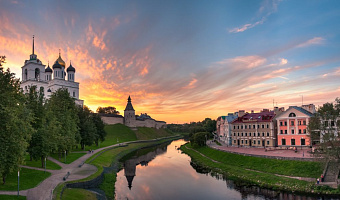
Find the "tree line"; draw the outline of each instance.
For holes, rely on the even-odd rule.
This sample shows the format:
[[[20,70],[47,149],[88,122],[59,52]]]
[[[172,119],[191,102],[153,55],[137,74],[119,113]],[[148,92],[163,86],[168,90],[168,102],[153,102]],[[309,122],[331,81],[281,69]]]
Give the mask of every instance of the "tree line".
[[[80,145],[83,150],[86,145],[98,144],[99,141],[104,141],[106,133],[104,130],[104,124],[98,114],[94,113],[86,106],[82,106],[76,105],[74,100],[69,94],[68,89],[60,89],[50,95],[49,99],[44,98],[44,93],[43,89],[38,90],[36,86],[30,87],[28,93],[24,94],[20,87],[20,82],[9,69],[4,70],[1,66],[5,59],[1,56],[0,73],[0,170],[4,185],[5,184],[7,175],[12,172],[18,170],[20,165],[24,164],[25,156],[27,151],[32,159],[37,160],[41,160],[42,167],[44,167],[44,159],[53,153],[58,153],[60,157],[63,152],[68,152]]]

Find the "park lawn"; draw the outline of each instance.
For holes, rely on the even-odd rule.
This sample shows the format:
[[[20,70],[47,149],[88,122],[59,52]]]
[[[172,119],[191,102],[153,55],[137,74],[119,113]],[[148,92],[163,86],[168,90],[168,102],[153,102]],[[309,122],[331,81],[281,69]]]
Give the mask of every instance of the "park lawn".
[[[71,152],[70,154],[69,152],[67,156],[66,154],[66,164],[69,164],[86,154],[87,153],[75,152]],[[58,154],[51,154],[51,158],[52,157],[57,160],[58,160],[63,163],[65,163],[65,158],[63,153],[60,159],[58,158]]]
[[[282,160],[263,158],[258,157],[246,156],[235,154],[230,153],[217,150],[207,147],[202,147],[194,149],[209,157],[224,164],[229,165],[236,166],[244,169],[248,169],[260,171],[268,173],[285,175],[292,176],[318,178],[323,171],[324,164],[320,162],[300,161],[286,160]],[[188,144],[188,147],[192,148],[190,144]]]
[[[20,196],[19,194],[19,198],[17,195],[0,195],[0,199],[3,200],[26,200],[26,196]]]
[[[25,168],[21,168],[20,171],[20,190],[23,190],[32,188],[36,186],[51,175],[52,174],[48,172],[44,173],[44,171],[29,169]],[[17,172],[12,172],[7,176],[5,185],[1,184],[0,185],[0,190],[9,191],[16,191],[18,188],[18,179]]]
[[[104,129],[107,134],[104,141],[102,142],[97,146],[94,144],[90,146],[85,146],[85,151],[86,151],[93,150],[100,148],[105,147],[119,143],[130,141],[134,141],[138,139],[137,138],[135,132],[133,131],[128,127],[122,124],[116,124],[112,125],[105,125]],[[84,150],[81,149],[80,148],[73,150],[74,151],[84,151]]]
[[[62,198],[62,200],[89,200],[96,199],[96,194],[90,191],[83,189],[70,188],[66,188],[63,193]]]
[[[35,167],[38,168],[42,168],[41,165],[41,161],[39,160],[35,161],[35,160],[30,161],[30,156],[27,154],[25,158],[25,166]],[[47,159],[46,162],[46,169],[54,170],[58,170],[62,167],[57,164]]]
[[[170,131],[170,130],[162,128],[158,129],[154,128],[142,127],[137,127],[139,128],[135,131],[136,133],[136,137],[137,135],[138,140],[147,140],[154,139],[162,137],[164,137],[176,135]]]

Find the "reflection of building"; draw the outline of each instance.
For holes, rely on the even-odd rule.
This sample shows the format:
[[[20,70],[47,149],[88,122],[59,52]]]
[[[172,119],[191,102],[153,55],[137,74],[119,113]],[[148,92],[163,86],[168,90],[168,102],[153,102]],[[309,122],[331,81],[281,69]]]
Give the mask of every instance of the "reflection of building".
[[[29,88],[34,85],[37,87],[37,90],[41,90],[45,93],[45,98],[49,98],[52,92],[54,92],[61,88],[65,88],[69,91],[70,96],[74,98],[76,103],[83,106],[83,100],[79,100],[79,83],[75,81],[75,68],[70,64],[67,70],[65,63],[61,57],[60,53],[59,51],[59,56],[53,65],[51,70],[49,64],[46,69],[44,64],[38,59],[34,52],[34,36],[33,41],[32,53],[29,60],[25,60],[24,66],[22,68],[22,78],[21,87],[25,93],[29,92]]]
[[[131,190],[132,186],[132,182],[134,178],[136,175],[136,166],[140,164],[142,165],[140,166],[147,166],[150,161],[152,160],[158,155],[165,153],[167,150],[167,144],[166,146],[157,148],[155,151],[148,152],[147,154],[136,157],[134,157],[124,162],[124,174],[126,177],[128,184],[129,189]]]
[[[279,108],[275,107],[274,111],[269,111],[269,109],[265,109],[258,113],[250,112],[252,113],[245,113],[244,109],[239,111],[239,117],[232,122],[232,146],[242,146],[265,147],[271,147],[276,146],[276,139],[277,141],[276,132],[276,123],[274,123],[276,114],[283,111],[283,108]]]
[[[232,144],[231,135],[231,122],[238,117],[238,113],[236,112],[234,113],[228,113],[228,115],[226,116],[221,116],[217,118],[216,126],[217,130],[217,135],[218,133],[219,138],[227,144],[230,145]]]
[[[133,108],[130,96],[129,95],[128,100],[126,107],[124,111],[124,117],[120,115],[105,114],[101,114],[102,121],[106,124],[116,124],[118,123],[123,124],[131,128],[142,127],[144,127],[157,128],[157,129],[166,127],[166,122],[162,121],[158,121],[154,119],[153,119],[148,115],[146,113],[136,117],[134,108]]]
[[[305,105],[301,107],[291,106],[284,112],[277,117],[278,135],[278,146],[294,147],[299,146],[309,146],[310,142],[309,133],[307,129],[310,117],[315,113],[315,106],[312,104],[308,105]]]

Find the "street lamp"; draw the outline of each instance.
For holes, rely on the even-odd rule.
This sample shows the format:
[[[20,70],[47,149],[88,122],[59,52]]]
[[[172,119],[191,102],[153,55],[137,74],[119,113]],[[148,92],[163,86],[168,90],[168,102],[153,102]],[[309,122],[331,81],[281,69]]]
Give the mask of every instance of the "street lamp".
[[[66,150],[65,151],[64,150],[65,154],[64,158],[65,157],[64,161],[65,159],[64,163],[66,164]]]
[[[44,165],[45,169],[44,173],[46,173],[46,156],[45,159],[45,164]]]
[[[18,190],[17,195],[19,198],[19,189],[20,177],[20,173],[18,169]]]

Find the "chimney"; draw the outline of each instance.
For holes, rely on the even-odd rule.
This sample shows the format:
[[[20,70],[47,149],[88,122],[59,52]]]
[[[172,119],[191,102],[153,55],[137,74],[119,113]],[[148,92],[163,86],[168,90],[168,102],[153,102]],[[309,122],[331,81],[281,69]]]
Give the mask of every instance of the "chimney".
[[[238,117],[241,117],[245,115],[245,110],[239,110],[238,115]]]

